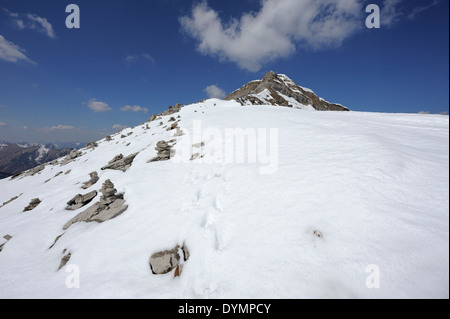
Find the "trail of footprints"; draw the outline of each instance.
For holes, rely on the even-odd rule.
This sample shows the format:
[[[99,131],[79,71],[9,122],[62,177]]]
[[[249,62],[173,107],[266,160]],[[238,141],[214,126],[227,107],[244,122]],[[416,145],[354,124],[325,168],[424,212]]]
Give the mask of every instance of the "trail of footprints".
[[[190,214],[195,212],[203,215],[201,219],[200,226],[213,236],[216,250],[221,251],[227,248],[229,240],[229,234],[225,218],[226,210],[225,202],[229,191],[227,185],[226,173],[222,167],[211,168],[210,172],[205,172],[204,167],[200,170],[194,169],[187,177],[188,181],[192,184],[194,191],[191,200],[182,207],[181,212]]]

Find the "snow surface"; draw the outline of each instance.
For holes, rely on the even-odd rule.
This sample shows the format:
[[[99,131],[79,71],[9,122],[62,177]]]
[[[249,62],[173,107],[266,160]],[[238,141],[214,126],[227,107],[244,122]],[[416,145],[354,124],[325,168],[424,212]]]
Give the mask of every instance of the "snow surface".
[[[239,103],[214,99],[182,108],[180,125],[185,133],[193,132],[200,120],[202,129],[213,128],[223,133],[227,128],[278,128],[278,168],[274,174],[260,174],[261,163],[206,163],[214,141],[204,137],[203,159],[190,162],[174,161],[146,163],[156,155],[155,146],[158,141],[171,139],[174,131],[167,132],[157,121],[149,123],[150,130],[141,125],[117,133],[109,143],[102,139],[94,150],[82,149],[84,155],[62,167],[49,165],[38,175],[0,181],[0,204],[22,193],[19,198],[0,208],[0,245],[6,242],[0,254],[0,298],[449,298],[449,120],[448,116],[341,112],[306,112],[289,108],[266,106],[241,107]],[[63,225],[82,210],[71,212],[65,210],[66,202],[76,195],[99,189],[110,178],[119,192],[124,192],[128,210],[115,219],[102,223],[78,223],[63,232]],[[191,252],[180,277],[174,278],[173,274],[154,276],[149,268],[149,258],[155,252],[173,248],[185,242]],[[128,155],[140,152],[127,172],[99,169],[119,154]],[[370,289],[366,286],[368,265],[378,265],[380,272],[380,289]],[[99,173],[100,181],[86,191],[80,188],[93,170]],[[75,269],[79,270],[79,288],[69,289],[66,282]],[[43,201],[32,212],[22,213],[23,209],[36,196]],[[64,249],[71,253],[71,259],[65,267],[57,271]],[[177,139],[179,144],[199,142],[187,134]],[[2,237],[8,234],[14,236],[7,242]],[[56,237],[64,233],[50,250]],[[164,127],[170,116],[163,118]],[[69,174],[54,175],[70,170]],[[132,132],[128,138],[119,138]]]

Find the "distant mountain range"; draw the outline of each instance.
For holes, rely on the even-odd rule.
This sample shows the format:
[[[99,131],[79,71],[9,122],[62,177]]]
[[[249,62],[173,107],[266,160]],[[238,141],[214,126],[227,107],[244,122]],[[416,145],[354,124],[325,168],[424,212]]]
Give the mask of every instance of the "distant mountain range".
[[[46,144],[28,142],[20,143],[13,143],[4,141],[0,141],[0,179],[2,179],[30,169],[45,163],[49,162],[66,155],[71,151],[85,144],[79,143],[60,143],[56,144],[52,143]]]

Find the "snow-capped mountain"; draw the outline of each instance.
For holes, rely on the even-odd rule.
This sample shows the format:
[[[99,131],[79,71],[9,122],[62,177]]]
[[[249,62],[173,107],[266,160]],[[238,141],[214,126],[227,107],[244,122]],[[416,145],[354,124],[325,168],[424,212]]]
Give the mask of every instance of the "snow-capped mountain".
[[[18,143],[0,142],[0,178],[11,176],[30,169],[45,163],[49,162],[66,155],[73,149],[66,149],[68,148],[60,149],[57,145],[51,144],[47,144],[47,145],[35,143]]]
[[[263,79],[250,82],[245,85],[241,88],[228,95],[224,100],[236,100],[242,105],[271,105],[323,111],[349,111],[349,109],[339,104],[329,102],[319,97],[310,89],[298,85],[286,75],[276,73],[272,71],[267,73]]]
[[[293,108],[263,105],[271,100],[254,100],[243,96],[226,101],[213,99],[185,106],[179,104],[141,124],[121,131],[18,176],[0,181],[0,298],[360,298],[449,298],[449,117],[436,115],[306,111]]]

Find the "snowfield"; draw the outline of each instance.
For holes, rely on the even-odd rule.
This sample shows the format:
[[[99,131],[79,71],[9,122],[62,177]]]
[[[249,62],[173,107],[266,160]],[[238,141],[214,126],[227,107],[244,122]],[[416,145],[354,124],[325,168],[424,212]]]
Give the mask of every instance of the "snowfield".
[[[170,116],[132,128],[128,128],[113,136],[111,141],[101,140],[95,149],[82,149],[83,155],[67,165],[48,165],[37,175],[0,180],[0,205],[21,194],[16,200],[0,207],[0,245],[4,244],[0,257],[0,298],[449,298],[449,117],[437,115],[364,113],[356,112],[317,112],[270,106],[241,106],[237,102],[212,99],[185,107],[173,117],[182,116],[179,125],[186,135],[173,138],[174,130],[166,131]],[[87,206],[76,211],[65,211],[66,203],[76,195],[99,189],[108,178],[123,195],[129,208],[117,218],[101,223],[78,223],[63,231],[64,224],[97,201],[100,194]],[[218,140],[194,134],[200,122],[202,128],[222,132],[223,145],[230,142],[225,132],[229,129],[267,130],[267,139],[263,144],[273,157],[271,162],[226,162],[224,152],[217,154]],[[189,247],[190,257],[185,263],[181,276],[152,274],[149,264],[151,254],[184,244]],[[176,138],[176,150],[181,154],[181,146],[204,141],[204,147],[192,150],[204,156],[190,162],[190,154],[183,154],[185,159],[148,163],[156,154],[156,142]],[[132,165],[126,172],[100,169],[120,153],[126,156],[139,152]],[[87,191],[80,188],[94,170],[101,179]],[[43,201],[32,211],[22,212],[34,197]],[[58,270],[64,249],[72,256],[65,267]],[[261,174],[261,168],[276,164],[276,169],[270,174]],[[277,129],[277,140],[269,139],[269,129]],[[72,278],[79,278],[79,288],[70,284]]]

